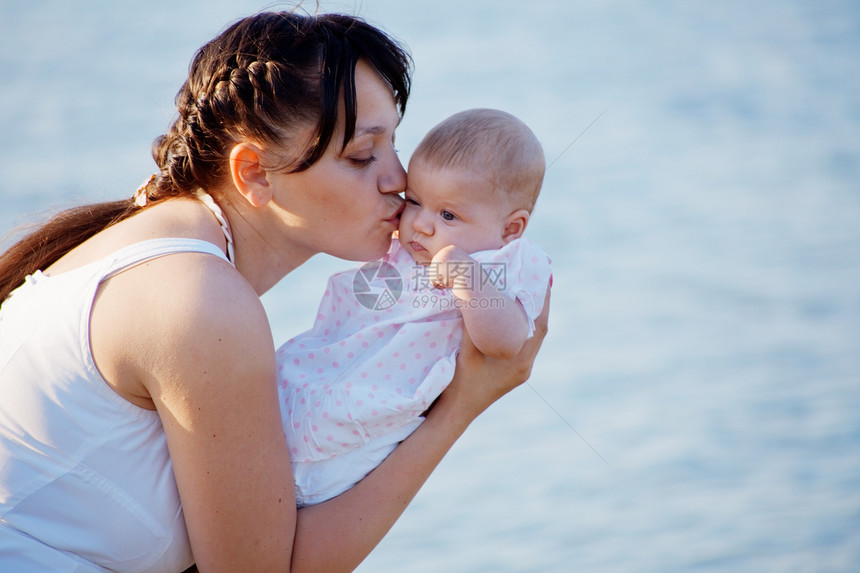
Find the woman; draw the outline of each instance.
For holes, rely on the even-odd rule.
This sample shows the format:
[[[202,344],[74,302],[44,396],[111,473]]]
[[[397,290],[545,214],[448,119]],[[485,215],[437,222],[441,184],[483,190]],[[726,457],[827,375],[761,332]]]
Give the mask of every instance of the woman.
[[[393,149],[394,135],[409,94],[409,55],[380,31],[351,16],[266,13],[242,20],[199,50],[176,101],[180,116],[153,148],[160,172],[130,200],[85,207],[61,214],[0,257],[0,413],[0,569],[20,571],[180,571],[195,561],[201,571],[352,570],[382,538],[456,439],[483,409],[527,378],[546,328],[546,310],[534,340],[511,363],[488,360],[465,341],[454,380],[418,428],[386,461],[351,490],[327,502],[297,511],[276,394],[274,345],[259,295],[319,251],[350,260],[371,260],[386,252],[402,208],[405,173]]]

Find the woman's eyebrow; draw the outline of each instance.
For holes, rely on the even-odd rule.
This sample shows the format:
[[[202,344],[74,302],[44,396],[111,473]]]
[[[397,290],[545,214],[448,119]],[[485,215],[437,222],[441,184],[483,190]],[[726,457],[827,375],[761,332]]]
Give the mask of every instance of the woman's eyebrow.
[[[377,135],[386,133],[386,128],[382,126],[370,126],[366,127],[356,127],[356,137],[364,135]]]

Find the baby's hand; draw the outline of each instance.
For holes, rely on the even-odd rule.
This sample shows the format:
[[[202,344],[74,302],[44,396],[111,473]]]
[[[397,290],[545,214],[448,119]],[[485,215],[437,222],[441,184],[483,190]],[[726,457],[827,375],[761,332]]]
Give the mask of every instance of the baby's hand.
[[[464,289],[471,289],[474,275],[477,265],[476,261],[462,249],[454,245],[450,245],[441,249],[433,256],[430,266],[430,271],[433,283],[438,288],[450,288],[455,289],[455,293]]]

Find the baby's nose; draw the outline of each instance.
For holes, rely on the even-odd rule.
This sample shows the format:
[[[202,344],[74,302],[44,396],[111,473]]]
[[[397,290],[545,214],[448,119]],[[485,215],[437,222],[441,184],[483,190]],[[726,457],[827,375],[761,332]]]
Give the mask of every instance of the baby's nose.
[[[413,220],[412,224],[413,230],[414,230],[425,235],[432,235],[433,232],[432,217],[427,214],[422,210]]]

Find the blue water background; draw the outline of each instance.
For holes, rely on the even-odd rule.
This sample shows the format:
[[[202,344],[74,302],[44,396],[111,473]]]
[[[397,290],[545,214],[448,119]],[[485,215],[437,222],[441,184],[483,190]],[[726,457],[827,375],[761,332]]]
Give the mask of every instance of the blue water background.
[[[854,1],[660,2],[368,1],[321,3],[324,10],[356,11],[408,43],[416,61],[414,95],[397,138],[404,162],[425,130],[452,112],[477,105],[504,108],[525,120],[541,138],[551,165],[528,235],[552,255],[555,275],[550,332],[531,380],[485,413],[456,445],[385,540],[360,568],[364,572],[723,572],[860,572],[860,4]],[[153,169],[148,147],[172,117],[172,99],[194,50],[232,19],[267,6],[248,1],[141,2],[0,1],[0,235],[44,210],[86,201],[127,197]],[[327,275],[344,263],[318,256],[264,296],[277,342],[309,327]]]

